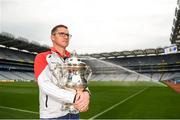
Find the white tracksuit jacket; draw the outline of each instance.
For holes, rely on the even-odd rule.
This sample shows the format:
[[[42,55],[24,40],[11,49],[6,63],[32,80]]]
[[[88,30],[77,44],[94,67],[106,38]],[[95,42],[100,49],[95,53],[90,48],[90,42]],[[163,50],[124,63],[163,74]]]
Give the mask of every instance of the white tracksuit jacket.
[[[70,112],[67,110],[61,110],[62,104],[65,103],[73,103],[76,94],[75,90],[73,91],[69,91],[58,87],[57,84],[57,80],[53,78],[53,76],[50,70],[49,71],[48,61],[53,61],[63,63],[64,61],[64,60],[60,54],[54,49],[56,48],[51,48],[51,50],[49,51],[38,54],[35,59],[34,66],[35,77],[38,83],[39,89],[39,93],[40,111],[40,118],[54,118],[66,115],[66,114]],[[67,50],[66,53],[66,57],[70,57],[70,54]]]

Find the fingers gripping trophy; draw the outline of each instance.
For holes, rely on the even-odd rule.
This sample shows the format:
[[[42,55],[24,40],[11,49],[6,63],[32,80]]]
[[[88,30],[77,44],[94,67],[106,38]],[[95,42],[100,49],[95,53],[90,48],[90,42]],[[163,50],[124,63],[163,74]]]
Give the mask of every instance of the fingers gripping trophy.
[[[57,81],[56,82],[58,87],[71,91],[72,90],[74,90],[78,92],[82,92],[88,85],[88,81],[91,76],[92,72],[92,71],[89,66],[85,65],[87,64],[79,60],[75,50],[73,52],[70,58],[68,58],[62,63],[61,64],[56,62],[53,65],[51,61],[51,64],[50,69],[52,72],[54,76]],[[78,113],[78,110],[74,108],[73,104],[69,103],[64,103],[63,107],[62,105],[62,110],[69,110],[70,113]]]

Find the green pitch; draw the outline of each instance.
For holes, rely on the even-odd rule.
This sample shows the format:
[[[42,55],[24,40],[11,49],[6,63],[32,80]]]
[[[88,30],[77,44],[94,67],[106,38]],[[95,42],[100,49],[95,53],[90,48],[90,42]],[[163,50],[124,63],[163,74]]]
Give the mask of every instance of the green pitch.
[[[127,119],[125,118],[134,119],[140,119],[147,118],[151,119],[155,118],[168,119],[174,119],[172,118],[180,119],[180,94],[178,94],[168,87],[161,84],[149,82],[117,82],[113,81],[103,82],[98,82],[92,81],[94,82],[90,82],[89,87],[91,91],[92,96],[91,97],[91,102],[89,111],[81,114],[81,118],[88,119]],[[38,87],[36,83],[0,83],[0,118],[7,118],[11,119],[20,118],[39,118],[38,109]]]

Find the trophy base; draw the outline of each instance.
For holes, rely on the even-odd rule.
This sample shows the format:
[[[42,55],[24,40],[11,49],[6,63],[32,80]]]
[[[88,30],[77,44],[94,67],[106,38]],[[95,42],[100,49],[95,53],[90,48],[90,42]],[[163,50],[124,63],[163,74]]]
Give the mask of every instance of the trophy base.
[[[76,109],[75,109],[73,105],[69,103],[67,103],[62,106],[62,110],[68,110],[70,112],[68,113],[75,114],[79,113],[80,112]]]

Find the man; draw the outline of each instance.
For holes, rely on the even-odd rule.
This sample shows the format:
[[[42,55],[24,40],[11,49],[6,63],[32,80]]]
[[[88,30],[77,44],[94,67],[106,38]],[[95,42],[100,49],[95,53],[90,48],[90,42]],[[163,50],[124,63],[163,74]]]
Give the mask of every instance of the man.
[[[48,66],[48,61],[54,59],[51,57],[55,54],[58,56],[56,60],[61,63],[63,63],[66,58],[70,57],[70,53],[66,50],[67,45],[68,46],[71,35],[69,34],[68,27],[64,25],[56,25],[51,31],[51,38],[53,45],[53,47],[48,51],[38,54],[35,59],[34,66],[35,77],[37,81],[39,88],[39,92],[40,112],[40,118],[43,119],[79,119],[79,113],[75,114],[69,113],[69,111],[67,110],[61,110],[63,103],[72,103],[76,109],[80,112],[84,112],[88,110],[89,100],[90,96],[88,90],[83,90],[69,91],[61,88],[56,84],[58,80],[52,80],[53,75],[52,74]]]

